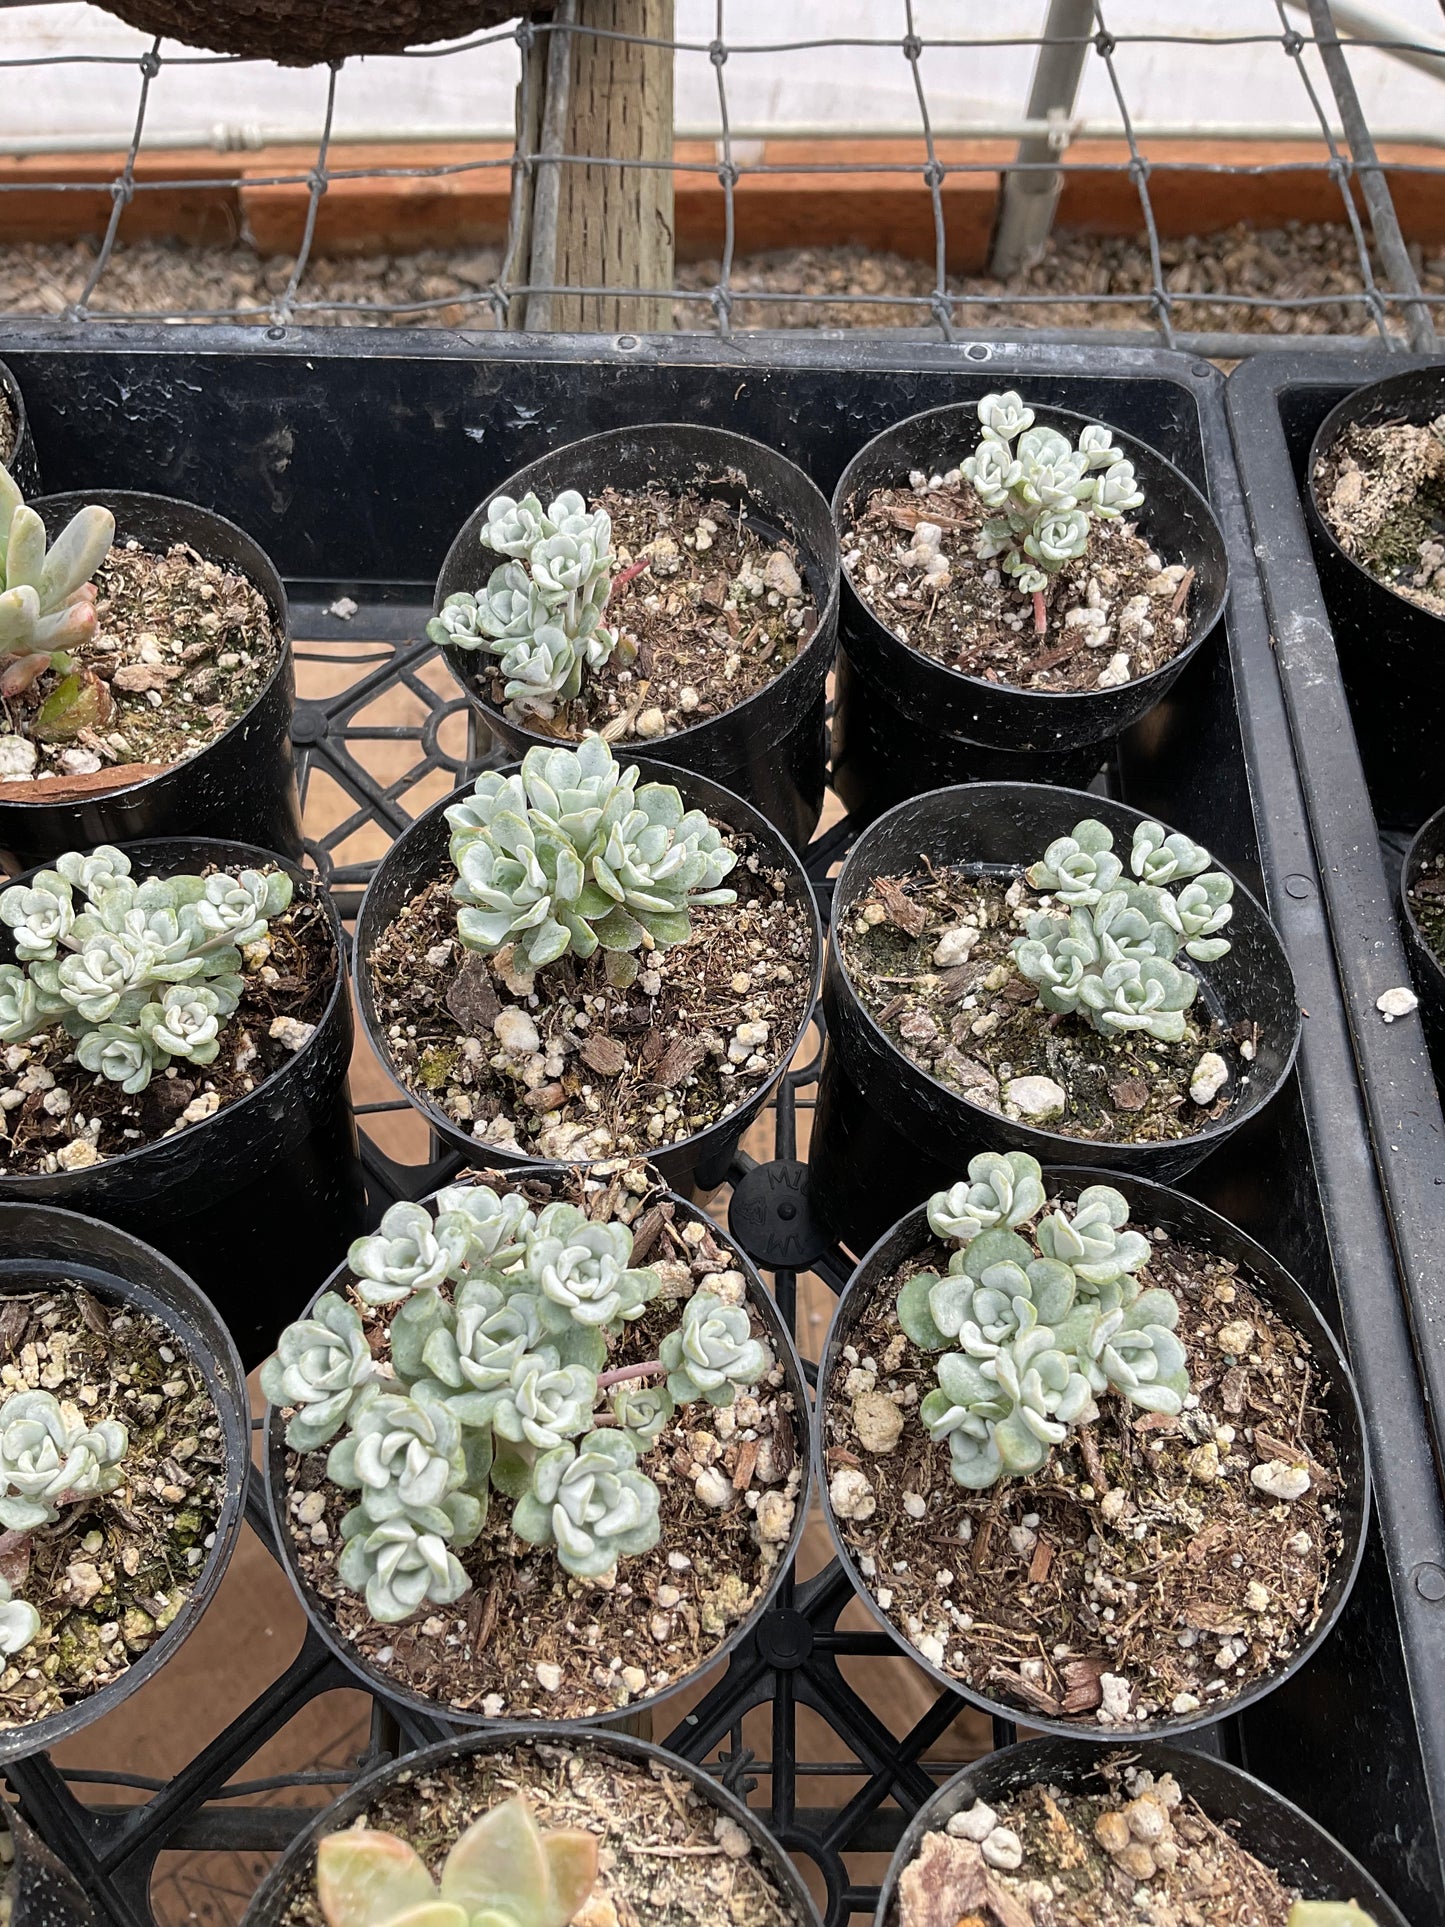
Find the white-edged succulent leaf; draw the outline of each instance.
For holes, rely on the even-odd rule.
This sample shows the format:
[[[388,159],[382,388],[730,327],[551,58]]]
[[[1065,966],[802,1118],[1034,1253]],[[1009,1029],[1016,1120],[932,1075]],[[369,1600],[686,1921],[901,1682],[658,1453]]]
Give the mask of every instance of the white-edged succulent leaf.
[[[676,1404],[671,1394],[662,1386],[637,1382],[627,1382],[616,1387],[611,1393],[610,1404],[615,1421],[641,1450],[654,1444],[675,1414]]]
[[[700,1289],[684,1305],[680,1328],[663,1339],[659,1356],[668,1373],[667,1389],[679,1406],[703,1399],[713,1405],[731,1405],[738,1391],[756,1386],[772,1368],[773,1360],[769,1347],[751,1336],[751,1325],[746,1306],[725,1304],[711,1293]]]
[[[595,1578],[612,1569],[619,1557],[650,1550],[660,1535],[658,1489],[637,1467],[637,1445],[623,1432],[610,1430],[593,1432],[577,1446],[566,1444],[539,1457],[534,1467],[532,1490],[514,1507],[513,1530],[528,1543],[555,1545],[559,1563],[576,1577]]]
[[[967,1180],[935,1194],[928,1200],[927,1217],[930,1227],[940,1237],[967,1243],[985,1229],[1001,1226],[1011,1229],[1025,1222],[1041,1210],[1045,1200],[1039,1163],[1027,1153],[1016,1152],[1004,1154],[984,1152],[969,1161]]]
[[[580,1364],[561,1364],[556,1350],[545,1344],[533,1352],[525,1353],[517,1360],[504,1387],[476,1396],[466,1409],[476,1414],[468,1422],[486,1424],[503,1440],[538,1451],[552,1450],[589,1429],[597,1392],[597,1373]]]
[[[442,1537],[419,1528],[413,1520],[402,1515],[376,1525],[358,1506],[342,1520],[343,1549],[337,1563],[338,1577],[350,1590],[364,1594],[369,1615],[381,1625],[404,1622],[424,1604],[446,1606],[461,1598],[470,1587],[465,1571]]]
[[[362,1322],[355,1308],[337,1294],[329,1292],[320,1296],[307,1318],[292,1323],[282,1331],[275,1353],[260,1368],[260,1388],[271,1404],[295,1408],[286,1430],[287,1443],[296,1451],[311,1452],[332,1439],[352,1415],[367,1390],[375,1386],[378,1376]]]
[[[15,1392],[0,1405],[0,1526],[24,1531],[57,1518],[60,1505],[113,1491],[125,1475],[123,1463],[128,1446],[128,1429],[118,1420],[106,1419],[89,1426],[73,1406],[61,1404],[49,1390]]]
[[[10,1582],[0,1575],[0,1654],[10,1658],[21,1652],[33,1642],[41,1630],[41,1615],[31,1603],[15,1597]]]
[[[1128,1205],[1121,1193],[1109,1186],[1095,1185],[1081,1191],[1071,1217],[1062,1205],[1040,1220],[1035,1235],[1041,1253],[1068,1266],[1082,1283],[1096,1289],[1137,1273],[1148,1261],[1151,1246],[1145,1236],[1127,1227]]]
[[[354,1240],[348,1252],[348,1264],[359,1282],[359,1293],[366,1303],[377,1306],[400,1302],[415,1291],[435,1289],[447,1279],[459,1274],[464,1264],[469,1231],[463,1226],[454,1231],[444,1222],[438,1223],[424,1206],[404,1201],[392,1205],[383,1216],[379,1231]]]
[[[552,1203],[540,1213],[526,1253],[526,1274],[540,1294],[551,1331],[571,1322],[616,1332],[625,1320],[636,1319],[661,1287],[657,1272],[647,1268],[628,1268],[633,1236],[625,1225],[592,1223],[581,1211],[565,1203]]]
[[[376,1525],[405,1516],[423,1530],[462,1544],[473,1538],[481,1523],[480,1502],[465,1488],[469,1477],[460,1424],[443,1399],[427,1395],[425,1385],[412,1394],[386,1391],[359,1402],[351,1417],[350,1430],[331,1447],[326,1466],[327,1478],[344,1489],[360,1491],[359,1510]]]
[[[1057,838],[1049,846],[1042,860],[1027,869],[1027,879],[1035,889],[1053,894],[1065,907],[1089,907],[1097,903],[1104,893],[1114,888],[1122,874],[1122,863],[1112,849],[1112,836],[1105,825],[1092,818],[1080,821],[1068,836]]]

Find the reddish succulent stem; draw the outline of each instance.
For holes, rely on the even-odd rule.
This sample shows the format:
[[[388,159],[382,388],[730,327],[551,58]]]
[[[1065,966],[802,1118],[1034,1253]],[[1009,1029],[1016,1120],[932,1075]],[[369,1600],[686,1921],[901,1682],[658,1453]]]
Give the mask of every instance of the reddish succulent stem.
[[[1036,632],[1041,636],[1045,634],[1047,629],[1047,612],[1044,591],[1035,589],[1032,596]]]
[[[604,1390],[624,1382],[661,1373],[665,1368],[660,1360],[652,1360],[644,1363],[607,1372],[598,1377],[598,1390]]]
[[[650,564],[646,559],[634,563],[619,571],[613,581],[613,589],[615,593],[624,589],[637,577],[649,569]]]

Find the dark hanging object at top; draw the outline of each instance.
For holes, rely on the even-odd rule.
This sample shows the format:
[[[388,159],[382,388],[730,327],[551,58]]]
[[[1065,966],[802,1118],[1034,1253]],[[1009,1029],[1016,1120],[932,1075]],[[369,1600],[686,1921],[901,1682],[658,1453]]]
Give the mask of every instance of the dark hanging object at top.
[[[284,65],[309,65],[355,55],[397,53],[413,45],[436,43],[487,30],[535,10],[534,0],[104,0],[108,10],[144,32],[223,53],[272,60]]]

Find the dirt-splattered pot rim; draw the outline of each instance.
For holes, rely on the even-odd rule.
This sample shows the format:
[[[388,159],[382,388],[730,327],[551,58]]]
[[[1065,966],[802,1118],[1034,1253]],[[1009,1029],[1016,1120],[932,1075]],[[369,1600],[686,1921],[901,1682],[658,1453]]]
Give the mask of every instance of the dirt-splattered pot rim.
[[[562,446],[506,477],[476,508],[451,543],[436,584],[434,614],[453,592],[479,589],[506,558],[482,545],[480,538],[491,502],[501,495],[517,499],[531,491],[544,497],[567,485],[598,496],[597,476],[623,476],[604,484],[631,490],[650,483],[671,490],[711,488],[720,498],[750,499],[749,472],[766,477],[771,499],[761,500],[762,484],[756,482],[760,518],[797,547],[800,571],[817,609],[817,622],[807,642],[779,674],[740,702],[700,722],[648,742],[654,754],[687,752],[718,736],[724,723],[743,733],[764,728],[769,711],[792,712],[794,687],[826,676],[835,643],[841,579],[840,548],[827,500],[804,470],[770,446],[730,430],[697,423],[663,422],[613,428]],[[489,679],[482,671],[495,668],[500,659],[483,650],[466,650],[452,644],[440,652],[468,699],[499,725],[504,739],[515,745],[576,748],[576,741],[538,733],[515,721],[484,692]],[[717,471],[728,466],[743,472],[743,488],[724,486]]]
[[[208,1150],[223,1135],[227,1140],[276,1103],[278,1090],[290,1081],[308,1076],[313,1059],[326,1047],[347,999],[343,933],[335,904],[315,874],[280,854],[248,844],[213,838],[174,837],[139,840],[117,846],[131,859],[132,874],[167,876],[210,864],[220,869],[277,867],[289,874],[297,895],[321,907],[330,939],[333,968],[331,991],[307,1041],[251,1090],[172,1135],[154,1139],[70,1173],[0,1173],[0,1200],[43,1177],[48,1185],[67,1177],[66,1192],[82,1199],[99,1174],[131,1169],[147,1158],[171,1168],[187,1165],[203,1183]],[[14,961],[14,939],[10,929],[0,929],[0,962]],[[14,878],[0,879],[0,889],[26,885],[46,865],[42,863]]]
[[[307,1822],[259,1886],[243,1918],[242,1927],[277,1927],[304,1881],[311,1877],[316,1847],[322,1838],[355,1822],[385,1788],[462,1761],[519,1746],[608,1753],[648,1769],[659,1766],[688,1780],[706,1802],[743,1829],[766,1869],[806,1927],[821,1927],[817,1909],[795,1867],[755,1813],[702,1767],[651,1742],[619,1732],[554,1722],[495,1724],[490,1731],[438,1742],[374,1769]],[[699,1920],[699,1927],[714,1927],[712,1922]]]
[[[202,771],[209,757],[244,749],[244,735],[259,711],[279,696],[290,713],[294,681],[288,597],[272,559],[246,531],[217,512],[180,498],[136,490],[89,489],[38,496],[27,504],[44,520],[48,540],[52,542],[77,512],[90,504],[106,508],[115,516],[117,544],[133,538],[152,553],[182,541],[204,559],[241,572],[264,597],[279,643],[276,664],[248,706],[224,731],[190,757],[161,768],[148,777],[94,792],[89,800],[113,805],[121,797],[143,799],[157,786],[172,780],[179,769]],[[45,794],[48,785],[42,781],[24,785],[6,785],[3,799],[5,810],[40,810],[64,805]],[[37,790],[35,797],[16,794],[17,788]]]
[[[1272,999],[1277,1023],[1262,1026],[1255,1057],[1249,1065],[1249,1090],[1220,1117],[1181,1138],[1142,1143],[1083,1139],[987,1108],[937,1079],[909,1056],[878,1025],[852,981],[842,943],[829,944],[824,1003],[841,991],[843,1030],[861,1031],[873,1060],[886,1063],[896,1082],[925,1094],[949,1137],[959,1137],[975,1118],[986,1145],[1007,1141],[1047,1164],[1067,1165],[1096,1156],[1101,1165],[1154,1167],[1155,1175],[1179,1175],[1271,1102],[1293,1069],[1301,1038],[1302,1019],[1289,960],[1266,908],[1226,865],[1213,858],[1210,863],[1233,881],[1230,953],[1197,971],[1200,1005],[1228,1017],[1256,1019],[1247,996]],[[1111,798],[1057,786],[1023,783],[977,783],[929,792],[907,799],[874,821],[854,842],[834,886],[832,920],[836,930],[879,875],[897,874],[878,847],[925,852],[935,864],[956,865],[978,875],[1010,880],[1039,858],[1049,843],[1089,816],[1104,823],[1125,855],[1136,825],[1156,819]],[[1018,840],[1017,853],[993,859],[973,854],[967,840],[970,821],[989,817],[996,834],[1006,830]],[[833,1044],[846,1061],[850,1053],[836,1037]]]
[[[812,952],[807,999],[795,1031],[770,1074],[742,1102],[696,1132],[650,1148],[646,1157],[670,1184],[678,1185],[714,1164],[725,1165],[736,1142],[776,1089],[807,1033],[822,983],[824,941],[816,900],[799,858],[780,831],[750,803],[699,773],[626,753],[616,759],[625,767],[637,765],[640,783],[663,783],[677,788],[688,808],[698,808],[753,840],[761,864],[785,872],[788,899],[802,911],[811,928]],[[416,1091],[396,1069],[378,1013],[368,958],[385,929],[411,898],[446,873],[449,832],[444,811],[472,794],[472,782],[464,782],[456,791],[433,804],[395,840],[374,871],[357,915],[351,961],[356,1001],[371,1046],[404,1098],[427,1118],[437,1133],[471,1162],[488,1163],[526,1173],[550,1162],[479,1141],[427,1094]],[[629,1154],[612,1153],[583,1163],[604,1167]],[[706,1188],[722,1181],[722,1170],[698,1180]],[[518,772],[521,763],[508,763],[499,772],[505,776]],[[553,749],[571,746],[552,742]]]
[[[1445,858],[1445,807],[1428,818],[1409,845],[1401,867],[1399,890],[1401,910],[1417,972],[1417,980],[1423,979],[1424,1001],[1445,1013],[1445,968],[1420,923],[1410,896],[1428,860]]]
[[[60,1711],[34,1722],[0,1731],[0,1764],[58,1745],[115,1708],[164,1665],[194,1629],[221,1582],[236,1545],[243,1520],[250,1463],[250,1411],[245,1377],[233,1340],[210,1301],[178,1265],[136,1236],[78,1212],[30,1202],[0,1202],[0,1298],[45,1278],[73,1277],[103,1303],[129,1305],[156,1318],[177,1336],[187,1356],[201,1372],[221,1428],[226,1474],[225,1491],[211,1541],[190,1593],[169,1627],[114,1681]]]
[[[935,1240],[922,1203],[903,1217],[862,1256],[837,1303],[819,1364],[813,1419],[813,1449],[823,1513],[835,1553],[861,1602],[896,1647],[940,1684],[996,1717],[1096,1747],[1133,1745],[1203,1730],[1263,1699],[1304,1666],[1332,1631],[1351,1594],[1364,1553],[1370,1514],[1370,1456],[1358,1390],[1343,1350],[1315,1304],[1290,1272],[1245,1232],[1205,1205],[1168,1186],[1135,1176],[1089,1168],[1054,1166],[1042,1173],[1048,1198],[1074,1199],[1087,1186],[1107,1181],[1129,1199],[1132,1217],[1238,1262],[1269,1303],[1326,1364],[1330,1386],[1325,1401],[1340,1472],[1339,1527],[1344,1544],[1329,1573],[1319,1620],[1288,1659],[1238,1692],[1187,1715],[1169,1715],[1122,1727],[1058,1718],[989,1696],[926,1659],[879,1605],[834,1517],[826,1473],[831,1380],[862,1303],[878,1284]]]
[[[850,608],[869,620],[899,650],[995,706],[1011,698],[1010,707],[1041,701],[1080,711],[1111,712],[1124,704],[1132,717],[1143,713],[1160,697],[1217,627],[1229,593],[1229,562],[1222,532],[1207,498],[1164,453],[1111,424],[1104,424],[1135,469],[1147,499],[1136,519],[1141,535],[1159,550],[1180,550],[1178,559],[1197,570],[1186,613],[1187,639],[1181,648],[1158,668],[1109,690],[1048,691],[992,682],[945,664],[906,640],[863,600],[843,573]],[[840,542],[871,494],[881,487],[907,488],[909,471],[923,466],[930,474],[955,466],[980,441],[976,403],[960,402],[922,411],[888,427],[856,453],[842,473],[832,496],[832,513]],[[1038,425],[1055,428],[1076,442],[1082,428],[1100,419],[1068,408],[1030,403]]]
[[[1154,1775],[1172,1774],[1186,1796],[1195,1798],[1212,1820],[1232,1824],[1233,1838],[1282,1879],[1314,1899],[1357,1900],[1373,1914],[1377,1927],[1409,1927],[1404,1916],[1362,1865],[1300,1808],[1260,1780],[1224,1759],[1160,1742],[1141,1752],[1116,1734],[1114,1747],[1133,1756]],[[942,1829],[955,1813],[981,1799],[992,1806],[1041,1783],[1083,1792],[1099,1772],[1099,1749],[1074,1737],[1032,1739],[986,1755],[963,1768],[928,1800],[909,1821],[882,1884],[873,1927],[897,1927],[898,1886],[903,1872],[917,1857],[925,1834]]]
[[[747,1255],[728,1233],[696,1206],[670,1191],[657,1201],[674,1205],[674,1223],[698,1222],[709,1228],[715,1241],[728,1250],[745,1279],[749,1303],[762,1320],[794,1405],[794,1423],[800,1473],[792,1529],[774,1568],[745,1616],[720,1640],[703,1665],[679,1676],[666,1687],[628,1702],[624,1710],[609,1706],[587,1715],[554,1723],[559,1732],[573,1732],[651,1711],[675,1697],[701,1674],[721,1664],[745,1639],[769,1609],[796,1557],[805,1524],[812,1479],[812,1441],[807,1384],[793,1338],[773,1299]],[[535,1732],[531,1722],[494,1719],[413,1693],[395,1675],[366,1661],[338,1628],[299,1566],[287,1513],[286,1465],[289,1453],[281,1409],[268,1404],[264,1422],[264,1465],[268,1507],[280,1560],[309,1621],[329,1649],[372,1692],[397,1705],[473,1730]],[[546,1182],[558,1193],[567,1175],[591,1178],[592,1167],[537,1163],[524,1168],[461,1171],[452,1184],[489,1183],[502,1194],[525,1182]],[[304,1319],[324,1292],[343,1289],[351,1267],[343,1262],[295,1316]],[[431,1206],[440,1192],[432,1192],[418,1202]]]

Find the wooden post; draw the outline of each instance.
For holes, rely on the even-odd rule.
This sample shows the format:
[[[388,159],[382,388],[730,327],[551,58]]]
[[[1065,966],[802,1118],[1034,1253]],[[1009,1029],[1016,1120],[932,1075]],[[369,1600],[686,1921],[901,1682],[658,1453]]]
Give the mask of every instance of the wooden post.
[[[673,155],[673,50],[604,36],[614,33],[670,42],[674,31],[674,0],[577,0],[561,125],[560,153],[669,163]],[[534,218],[530,278],[535,286],[670,289],[674,275],[673,177],[669,168],[542,162],[557,175],[556,226],[550,237],[540,216],[543,193],[539,176],[537,214]],[[663,331],[672,327],[670,297],[643,293],[606,296],[562,294],[529,298],[526,326],[585,332]],[[559,105],[557,91],[549,75],[549,96]],[[549,151],[545,124],[541,146]]]

